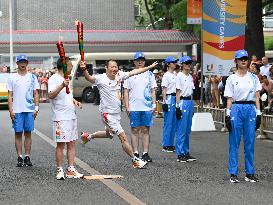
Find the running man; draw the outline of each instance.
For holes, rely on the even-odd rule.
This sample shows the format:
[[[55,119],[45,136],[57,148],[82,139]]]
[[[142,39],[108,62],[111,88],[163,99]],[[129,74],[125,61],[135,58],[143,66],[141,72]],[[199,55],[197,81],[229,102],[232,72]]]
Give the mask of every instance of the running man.
[[[54,140],[57,144],[56,150],[55,154],[57,167],[56,174],[56,180],[64,180],[65,177],[70,178],[81,178],[84,174],[80,174],[74,167],[75,153],[75,144],[78,137],[77,122],[77,118],[75,112],[75,106],[81,107],[81,103],[73,99],[72,93],[67,94],[65,87],[69,85],[69,79],[65,80],[64,76],[62,64],[60,59],[57,60],[57,66],[58,72],[53,75],[49,78],[48,85],[48,97],[49,97],[53,113],[53,134]],[[67,145],[67,157],[69,166],[66,171],[66,174],[64,174],[63,166],[64,160],[64,153],[63,153],[65,145]],[[68,57],[66,60],[68,76],[71,72],[72,68],[72,64]]]
[[[83,131],[82,137],[83,143],[86,143],[92,139],[97,138],[112,138],[114,134],[118,136],[122,144],[123,149],[132,159],[132,164],[133,168],[142,168],[148,163],[135,156],[134,155],[132,148],[128,141],[127,137],[120,123],[120,118],[121,107],[120,109],[121,102],[120,83],[126,79],[130,77],[144,72],[156,66],[157,62],[154,63],[148,67],[144,67],[140,69],[135,69],[130,72],[123,72],[118,70],[118,66],[116,60],[109,60],[106,64],[106,73],[93,76],[89,75],[88,70],[87,72],[85,62],[81,62],[80,66],[83,70],[86,80],[90,81],[92,84],[96,84],[100,92],[100,104],[99,109],[101,113],[102,120],[106,127],[106,131],[97,131],[92,134],[84,133]]]
[[[26,55],[20,55],[16,57],[16,63],[18,67],[17,73],[13,74],[8,80],[7,86],[8,94],[8,102],[10,117],[12,121],[15,134],[15,145],[18,157],[17,167],[28,166],[32,166],[32,163],[30,159],[31,147],[32,144],[31,133],[34,129],[34,121],[38,113],[39,109],[39,91],[40,87],[36,75],[32,74],[27,71],[28,60]],[[22,139],[23,131],[25,136],[24,145],[25,151],[25,155],[24,160],[22,154]]]

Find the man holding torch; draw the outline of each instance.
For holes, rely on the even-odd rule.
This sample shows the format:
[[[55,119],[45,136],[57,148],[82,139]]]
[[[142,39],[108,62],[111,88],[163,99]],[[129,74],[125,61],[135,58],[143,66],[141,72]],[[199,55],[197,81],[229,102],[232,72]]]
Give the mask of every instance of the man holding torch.
[[[73,99],[72,93],[70,92],[68,87],[69,83],[69,78],[65,78],[71,73],[72,68],[72,64],[68,57],[65,57],[63,46],[61,41],[57,45],[59,51],[60,57],[57,62],[57,66],[58,72],[53,75],[49,78],[48,85],[48,94],[53,112],[53,134],[54,140],[57,144],[55,156],[56,156],[57,171],[56,176],[56,180],[64,180],[65,177],[70,178],[80,178],[84,176],[81,174],[76,170],[74,166],[75,152],[75,143],[78,138],[77,119],[74,106],[81,107],[81,103]],[[66,171],[65,175],[62,167],[64,159],[64,152],[65,143],[67,146],[67,157],[69,166]]]

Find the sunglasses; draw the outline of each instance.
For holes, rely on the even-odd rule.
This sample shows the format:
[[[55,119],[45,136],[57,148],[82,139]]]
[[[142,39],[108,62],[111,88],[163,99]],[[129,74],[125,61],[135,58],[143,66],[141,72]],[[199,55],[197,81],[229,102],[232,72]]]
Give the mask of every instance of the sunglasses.
[[[185,61],[183,64],[189,65],[192,64],[192,61]]]
[[[248,57],[244,56],[245,57],[238,58],[238,60],[243,61],[243,62],[248,61]]]
[[[29,61],[25,60],[19,60],[21,61],[17,61],[17,63],[27,63]]]

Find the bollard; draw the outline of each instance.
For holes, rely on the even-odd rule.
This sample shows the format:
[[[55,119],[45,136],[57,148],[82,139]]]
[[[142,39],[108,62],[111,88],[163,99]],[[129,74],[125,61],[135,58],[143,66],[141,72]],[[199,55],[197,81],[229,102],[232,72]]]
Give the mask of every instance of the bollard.
[[[263,112],[261,115],[261,124],[259,129],[260,133],[261,134],[257,135],[256,139],[268,139],[268,137],[266,133],[264,132],[265,126],[264,118],[263,114],[264,116]]]
[[[157,101],[156,103],[157,107],[157,111],[156,118],[163,118],[162,105],[160,101]]]
[[[221,127],[221,132],[228,132],[228,129],[226,127],[225,116],[226,118],[226,108],[224,109],[223,118],[222,119],[224,123],[222,129]]]

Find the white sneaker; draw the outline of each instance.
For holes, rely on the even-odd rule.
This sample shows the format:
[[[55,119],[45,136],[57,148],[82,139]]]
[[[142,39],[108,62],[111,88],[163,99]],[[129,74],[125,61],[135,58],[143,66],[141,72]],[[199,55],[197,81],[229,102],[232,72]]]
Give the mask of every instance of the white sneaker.
[[[144,161],[143,160],[136,157],[134,157],[133,161],[132,159],[132,164],[133,168],[141,169],[145,167],[147,163],[148,162]]]
[[[62,168],[57,168],[56,173],[56,179],[59,180],[64,180],[65,178],[64,172]]]
[[[83,176],[83,174],[81,174],[74,168],[73,168],[69,170],[67,168],[66,173],[66,177],[69,178],[82,178]]]

